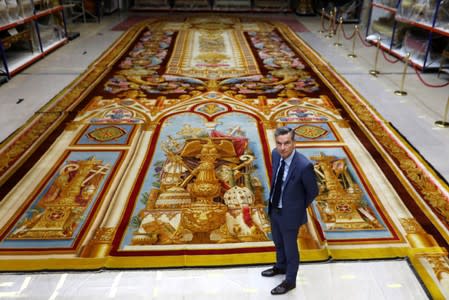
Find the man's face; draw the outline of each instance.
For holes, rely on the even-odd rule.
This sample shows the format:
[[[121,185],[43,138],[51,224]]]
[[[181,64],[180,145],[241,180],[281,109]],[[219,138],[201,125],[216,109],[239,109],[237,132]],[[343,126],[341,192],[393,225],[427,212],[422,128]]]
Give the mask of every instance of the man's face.
[[[276,141],[276,149],[283,159],[285,159],[290,156],[292,152],[293,152],[295,147],[294,142],[290,133],[284,135],[280,135],[275,139]]]

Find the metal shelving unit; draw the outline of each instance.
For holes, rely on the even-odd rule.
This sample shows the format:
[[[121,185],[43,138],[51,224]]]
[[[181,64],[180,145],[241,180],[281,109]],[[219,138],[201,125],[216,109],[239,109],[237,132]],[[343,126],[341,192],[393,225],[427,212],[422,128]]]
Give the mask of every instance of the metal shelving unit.
[[[48,2],[41,1],[35,4],[31,1],[30,7],[32,7],[31,13],[26,14],[9,16],[9,22],[0,25],[0,57],[2,64],[0,64],[0,75],[6,76],[9,79],[16,74],[33,63],[67,42],[67,36],[66,25],[63,10],[63,6],[59,5],[51,7]]]
[[[370,39],[374,43],[380,42],[382,49],[399,58],[403,58],[407,53],[411,53],[410,63],[415,66],[425,71],[444,69],[449,67],[449,63],[443,59],[441,54],[445,51],[449,50],[449,0],[443,0],[372,0],[371,7],[370,17],[367,28],[367,36],[376,34],[379,39]]]

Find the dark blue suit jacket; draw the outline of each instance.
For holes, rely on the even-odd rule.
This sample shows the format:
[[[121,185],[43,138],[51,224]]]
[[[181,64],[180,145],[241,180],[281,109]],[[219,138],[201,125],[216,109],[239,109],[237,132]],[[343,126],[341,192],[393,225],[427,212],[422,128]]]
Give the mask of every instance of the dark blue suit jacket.
[[[318,188],[313,165],[304,155],[295,150],[295,152],[285,181],[283,185],[284,187],[282,195],[282,227],[291,229],[298,228],[303,224],[307,223],[307,214],[306,210],[318,194]],[[281,157],[275,148],[272,152],[272,173],[270,197],[274,187],[275,175],[279,165]],[[271,208],[271,203],[269,206],[269,213]]]

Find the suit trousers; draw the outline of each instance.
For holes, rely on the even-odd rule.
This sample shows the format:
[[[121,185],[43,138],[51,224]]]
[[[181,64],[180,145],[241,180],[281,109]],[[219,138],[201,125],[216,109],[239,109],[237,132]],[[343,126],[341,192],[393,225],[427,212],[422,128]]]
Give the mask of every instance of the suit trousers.
[[[288,228],[284,223],[282,219],[282,209],[272,209],[270,215],[271,223],[272,237],[276,250],[276,262],[275,266],[278,268],[286,271],[286,280],[290,283],[295,283],[299,266],[300,256],[297,241],[297,236],[300,228]]]

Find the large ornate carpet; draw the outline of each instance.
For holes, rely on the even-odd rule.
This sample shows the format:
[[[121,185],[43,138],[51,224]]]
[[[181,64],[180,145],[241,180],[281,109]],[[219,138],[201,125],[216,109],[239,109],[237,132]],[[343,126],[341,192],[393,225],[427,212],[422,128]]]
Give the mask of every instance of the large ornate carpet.
[[[322,261],[330,259],[362,259],[407,257],[433,296],[442,296],[448,283],[449,266],[445,248],[449,242],[448,221],[448,188],[388,123],[285,24],[233,17],[189,17],[184,20],[142,22],[128,30],[89,70],[42,108],[43,113],[33,118],[1,146],[0,270],[15,270],[125,268],[228,265],[267,263],[274,261],[274,251],[266,209],[271,168],[270,151],[274,146],[273,131],[277,126],[285,125],[294,128],[297,148],[314,162],[321,193],[309,210],[310,222],[302,228],[298,237],[302,261]]]

